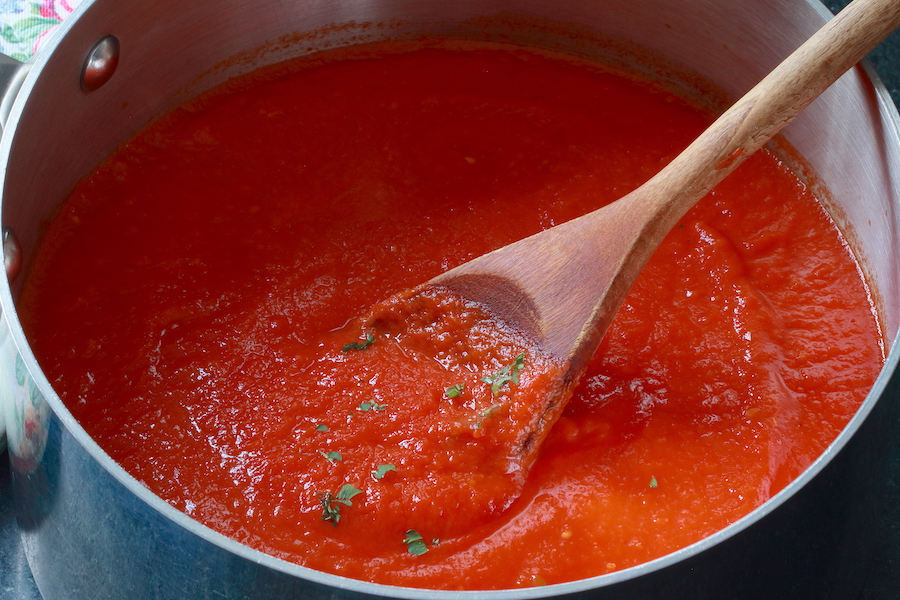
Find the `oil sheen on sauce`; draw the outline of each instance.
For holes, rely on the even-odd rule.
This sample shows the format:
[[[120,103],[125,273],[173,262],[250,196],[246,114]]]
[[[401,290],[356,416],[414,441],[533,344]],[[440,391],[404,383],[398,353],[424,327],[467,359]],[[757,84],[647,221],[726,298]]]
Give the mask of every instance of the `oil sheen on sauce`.
[[[774,156],[762,152],[743,165],[679,222],[641,276],[527,478],[490,450],[491,436],[502,429],[514,395],[532,388],[540,357],[522,351],[515,338],[480,327],[477,313],[455,310],[430,334],[438,349],[409,361],[391,348],[391,334],[369,335],[355,320],[379,301],[469,259],[608,203],[635,188],[672,158],[711,121],[709,114],[651,84],[574,58],[512,46],[433,40],[338,50],[294,61],[229,84],[161,118],[111,156],[79,184],[47,229],[21,298],[23,321],[41,365],[74,415],[99,444],[134,477],[178,509],[225,535],[275,556],[323,571],[389,584],[442,589],[511,588],[575,580],[634,566],[698,541],[752,511],[809,466],[853,415],[883,364],[882,344],[867,289],[839,232],[809,190]]]

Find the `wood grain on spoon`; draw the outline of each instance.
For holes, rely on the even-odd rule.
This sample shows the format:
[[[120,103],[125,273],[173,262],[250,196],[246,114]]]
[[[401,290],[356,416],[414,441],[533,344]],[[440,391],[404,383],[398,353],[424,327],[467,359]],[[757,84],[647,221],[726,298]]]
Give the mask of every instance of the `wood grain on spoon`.
[[[555,392],[548,395],[544,406],[537,406],[523,450],[532,455],[556,419],[636,278],[667,233],[698,200],[777,133],[822,92],[900,25],[900,0],[855,0],[728,110],[669,165],[642,186],[617,201],[598,210],[485,255],[435,277],[425,286],[440,286],[485,306],[489,311],[533,339],[533,343],[565,364]]]

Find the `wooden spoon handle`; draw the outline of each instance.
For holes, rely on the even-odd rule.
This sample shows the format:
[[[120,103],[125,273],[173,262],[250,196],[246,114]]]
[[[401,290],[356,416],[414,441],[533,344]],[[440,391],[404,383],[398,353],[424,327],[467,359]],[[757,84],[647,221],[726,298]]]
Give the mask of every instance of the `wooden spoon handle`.
[[[728,110],[702,135],[679,156],[647,184],[657,189],[652,193],[658,204],[670,203],[669,207],[660,210],[672,211],[672,225],[702,196],[775,135],[817,97],[900,25],[900,0],[854,0]]]
[[[432,283],[450,287],[470,299],[484,303],[499,317],[537,340],[547,352],[568,362],[572,381],[576,380],[596,349],[610,322],[647,261],[677,221],[701,198],[751,154],[762,146],[814,99],[900,24],[900,0],[855,0],[732,107],[669,165],[632,193],[597,210],[470,261],[433,279]]]
[[[587,230],[596,238],[612,240],[623,250],[606,259],[580,269],[577,276],[596,282],[609,282],[580,336],[594,340],[581,346],[572,356],[573,366],[589,358],[591,346],[599,340],[634,281],[662,240],[688,210],[740,164],[775,135],[819,95],[900,25],[900,0],[854,0],[738,101],[666,167],[636,190],[614,203],[571,222],[569,235],[576,239],[585,239]],[[560,309],[571,312],[584,311],[586,298],[573,298]],[[563,316],[551,315],[544,327],[550,332],[567,321]],[[550,343],[555,351],[561,351],[565,337],[561,335]],[[539,297],[542,290],[522,285],[532,297]]]

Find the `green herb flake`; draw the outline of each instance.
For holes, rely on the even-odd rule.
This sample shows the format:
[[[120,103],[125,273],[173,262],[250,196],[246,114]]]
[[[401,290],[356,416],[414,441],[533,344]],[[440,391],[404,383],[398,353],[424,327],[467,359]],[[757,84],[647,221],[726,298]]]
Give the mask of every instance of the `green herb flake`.
[[[397,471],[395,465],[391,464],[383,464],[377,466],[376,470],[372,473],[374,478],[377,480],[383,479],[389,471]]]
[[[484,426],[484,421],[490,417],[498,410],[504,405],[501,404],[495,404],[479,412],[479,417],[472,425],[473,429],[482,429]]]
[[[366,333],[364,341],[358,342],[354,342],[346,344],[342,349],[343,354],[353,350],[365,350],[369,348],[375,341],[375,337],[370,333]]]
[[[418,556],[425,554],[428,550],[423,538],[417,531],[411,529],[406,532],[404,540],[404,544],[406,544],[408,552],[413,555]]]
[[[492,415],[504,405],[501,404],[495,404],[481,411],[480,415],[484,420]]]
[[[658,483],[656,478],[654,477],[656,476],[651,476],[651,479],[649,485],[650,488],[654,488],[658,487]]]
[[[341,505],[352,506],[351,499],[362,492],[350,484],[344,484],[336,495],[329,492],[318,495],[323,508],[322,521],[331,521],[333,526],[337,526],[341,518],[340,509]]]
[[[326,432],[330,431],[329,427],[323,424],[317,424],[315,428],[316,431],[322,432]]]
[[[456,384],[449,387],[445,389],[445,394],[447,398],[455,398],[459,396],[463,392],[464,388],[464,384],[460,383],[461,384]]]
[[[339,452],[333,451],[326,452],[324,451],[319,451],[320,454],[330,462],[334,463],[342,460],[342,456]]]
[[[342,500],[347,500],[346,505],[351,505],[350,499],[363,492],[356,488],[351,484],[344,484],[337,494],[337,499]]]
[[[491,390],[494,395],[498,395],[503,387],[508,383],[518,384],[520,373],[524,366],[525,353],[520,353],[512,363],[503,367],[493,375],[482,377],[480,381],[491,385]]]
[[[387,408],[385,404],[380,404],[376,401],[366,401],[362,402],[359,406],[359,410],[363,412],[368,412],[371,410],[379,411],[383,411]]]

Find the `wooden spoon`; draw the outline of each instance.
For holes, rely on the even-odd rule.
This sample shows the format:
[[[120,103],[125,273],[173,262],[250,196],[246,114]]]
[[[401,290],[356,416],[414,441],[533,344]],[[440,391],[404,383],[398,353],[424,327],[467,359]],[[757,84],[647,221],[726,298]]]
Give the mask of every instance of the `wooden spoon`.
[[[728,110],[670,164],[642,186],[610,205],[475,259],[433,278],[425,287],[438,286],[483,305],[488,311],[532,338],[534,344],[564,364],[556,386],[543,406],[534,406],[536,416],[519,452],[532,456],[555,421],[637,277],[667,233],[691,207],[742,162],[774,136],[805,107],[900,24],[900,0],[855,0]]]

